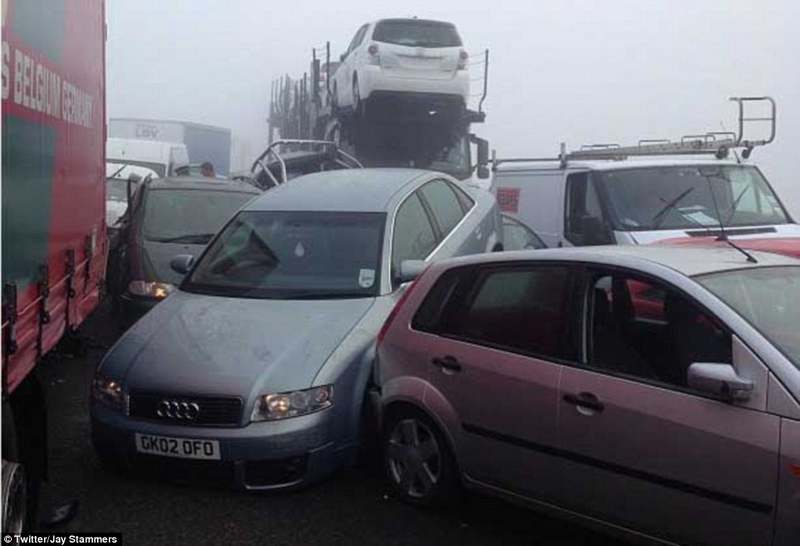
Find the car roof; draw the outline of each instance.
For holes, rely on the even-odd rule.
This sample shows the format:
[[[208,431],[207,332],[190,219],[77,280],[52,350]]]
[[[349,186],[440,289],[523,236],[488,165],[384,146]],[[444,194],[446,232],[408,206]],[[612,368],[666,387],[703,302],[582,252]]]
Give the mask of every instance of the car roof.
[[[181,189],[202,190],[225,191],[256,194],[260,194],[261,191],[249,184],[233,180],[195,176],[172,176],[174,177],[155,178],[150,180],[149,184],[149,188],[155,190]]]
[[[760,267],[791,266],[800,267],[800,260],[783,255],[767,252],[748,252],[756,259],[758,263],[749,262],[743,254],[731,247],[700,247],[688,248],[684,246],[658,245],[616,245],[573,248],[547,249],[486,254],[451,260],[446,263],[452,264],[467,265],[475,263],[501,262],[508,263],[530,261],[567,261],[626,267],[633,269],[641,269],[654,264],[669,268],[687,276]]]
[[[248,205],[245,210],[274,211],[331,211],[354,212],[384,212],[389,208],[396,195],[422,177],[434,173],[416,169],[388,168],[368,168],[366,169],[345,169],[308,174],[290,180],[286,183],[269,190]]]
[[[568,170],[614,171],[623,169],[693,166],[715,166],[728,165],[735,166],[740,164],[733,160],[702,159],[692,158],[676,158],[662,159],[635,159],[613,160],[573,160],[568,162],[566,169],[562,168],[559,161],[505,163],[501,163],[494,169],[498,172],[522,172],[537,171]],[[742,164],[742,166],[753,166],[750,164]]]
[[[455,25],[451,22],[438,20],[428,19],[422,19],[414,17],[394,17],[392,18],[385,18],[375,21],[375,24],[386,22],[408,22],[431,23],[440,24],[455,27]]]

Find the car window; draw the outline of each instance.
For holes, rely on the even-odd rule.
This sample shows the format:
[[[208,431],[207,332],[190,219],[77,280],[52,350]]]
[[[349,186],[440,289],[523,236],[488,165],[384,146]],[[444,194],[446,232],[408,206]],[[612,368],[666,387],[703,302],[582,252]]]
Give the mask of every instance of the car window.
[[[589,180],[588,173],[577,173],[567,176],[565,234],[567,239],[574,244],[579,246],[586,245],[607,244],[612,242],[600,229],[605,221],[603,210],[594,184]]]
[[[565,266],[541,266],[535,267],[492,269],[477,274],[477,280],[474,288],[464,296],[466,303],[458,307],[449,306],[442,320],[441,332],[481,344],[556,359],[575,359],[577,352],[571,322],[571,278],[569,268]]]
[[[346,54],[347,55],[355,49],[361,42],[366,31],[368,25],[362,25],[355,34],[348,47]]]
[[[429,218],[418,196],[414,193],[400,206],[395,219],[393,238],[392,263],[394,272],[399,271],[400,264],[405,260],[418,260],[425,259],[436,246],[436,238]]]
[[[420,190],[427,203],[431,208],[436,221],[443,235],[446,236],[458,223],[464,215],[464,213],[456,195],[450,186],[445,181],[439,180],[435,180],[424,185]]]
[[[381,255],[385,217],[384,213],[300,211],[242,211],[223,231],[200,260],[183,288],[209,294],[268,298],[272,299],[358,297],[373,296],[379,291]]]
[[[143,225],[144,237],[148,240],[160,242],[170,242],[190,244],[206,244],[233,215],[237,210],[254,197],[252,193],[193,189],[153,189],[148,194],[145,206]]]
[[[355,42],[353,48],[354,49],[360,46],[363,41],[364,38],[368,27],[368,25],[364,24],[359,30],[355,38]]]
[[[536,233],[520,222],[510,217],[503,216],[503,246],[504,250],[520,250],[539,249],[546,248],[546,245]]]
[[[720,326],[718,322],[682,294],[659,283],[622,273],[596,273],[590,286],[588,362],[590,366],[644,379],[683,387],[687,387],[687,370],[693,362],[732,363],[732,347],[730,334]]]
[[[456,29],[452,24],[443,22],[412,19],[393,19],[378,22],[373,33],[373,40],[386,43],[405,46],[434,48],[439,47],[458,47],[463,45]]]
[[[456,194],[459,201],[462,207],[465,212],[469,211],[475,204],[474,200],[464,191],[456,186],[452,185],[451,186]]]

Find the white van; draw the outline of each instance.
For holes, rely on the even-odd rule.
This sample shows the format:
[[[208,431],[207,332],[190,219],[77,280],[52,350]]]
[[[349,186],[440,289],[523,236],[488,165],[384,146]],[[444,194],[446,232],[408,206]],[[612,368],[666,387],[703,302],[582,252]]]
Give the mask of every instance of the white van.
[[[645,244],[667,241],[726,237],[800,240],[800,226],[795,223],[760,170],[746,161],[754,148],[772,142],[775,136],[775,104],[769,97],[734,98],[739,104],[739,133],[709,133],[684,137],[680,142],[642,141],[636,146],[592,145],[567,154],[564,145],[557,158],[534,158],[494,159],[492,187],[502,212],[515,217],[530,227],[550,247],[614,244]],[[772,123],[769,137],[761,140],[744,139],[744,124],[749,121]],[[769,117],[744,117],[744,103],[762,102],[772,109]]]
[[[181,143],[146,140],[115,138],[108,138],[106,145],[106,164],[107,176],[127,177],[130,173],[126,172],[134,167],[137,174],[141,175],[144,168],[154,173],[153,177],[163,177],[175,175],[175,169],[189,164],[188,152],[185,144]]]

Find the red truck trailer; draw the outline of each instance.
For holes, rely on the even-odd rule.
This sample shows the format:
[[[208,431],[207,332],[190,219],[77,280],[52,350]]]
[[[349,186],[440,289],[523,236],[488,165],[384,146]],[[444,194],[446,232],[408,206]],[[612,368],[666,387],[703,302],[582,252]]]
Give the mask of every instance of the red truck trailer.
[[[44,392],[37,378],[37,364],[64,336],[74,331],[99,303],[107,253],[105,217],[105,17],[103,0],[2,0],[2,450],[3,532],[19,532],[34,520],[40,482],[47,477],[47,442]]]

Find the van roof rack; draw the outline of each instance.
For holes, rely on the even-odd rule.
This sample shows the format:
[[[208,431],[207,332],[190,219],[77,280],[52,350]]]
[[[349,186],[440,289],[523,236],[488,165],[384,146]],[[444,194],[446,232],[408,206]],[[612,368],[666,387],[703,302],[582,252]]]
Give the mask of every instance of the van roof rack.
[[[324,140],[287,139],[273,141],[254,161],[250,170],[253,179],[258,179],[262,173],[270,180],[273,186],[281,185],[288,180],[287,172],[290,168],[310,172],[322,171],[332,166],[340,168],[364,168],[359,160],[341,149],[336,142]]]
[[[495,169],[500,163],[521,162],[549,162],[558,161],[563,169],[572,160],[623,160],[633,157],[641,157],[687,155],[711,155],[719,159],[727,158],[731,150],[741,149],[741,155],[746,159],[750,156],[753,149],[773,142],[776,132],[776,104],[773,98],[766,96],[760,97],[731,97],[730,100],[738,104],[738,133],[716,131],[699,134],[684,135],[679,142],[662,139],[644,139],[639,141],[638,145],[623,147],[617,144],[591,144],[582,146],[580,150],[567,152],[565,143],[561,143],[561,150],[558,157],[536,158],[513,158],[503,159],[491,158]],[[745,132],[748,124],[769,122],[769,137],[761,139],[748,139]],[[748,103],[766,103],[769,107],[769,115],[760,117],[749,117],[745,110]]]

